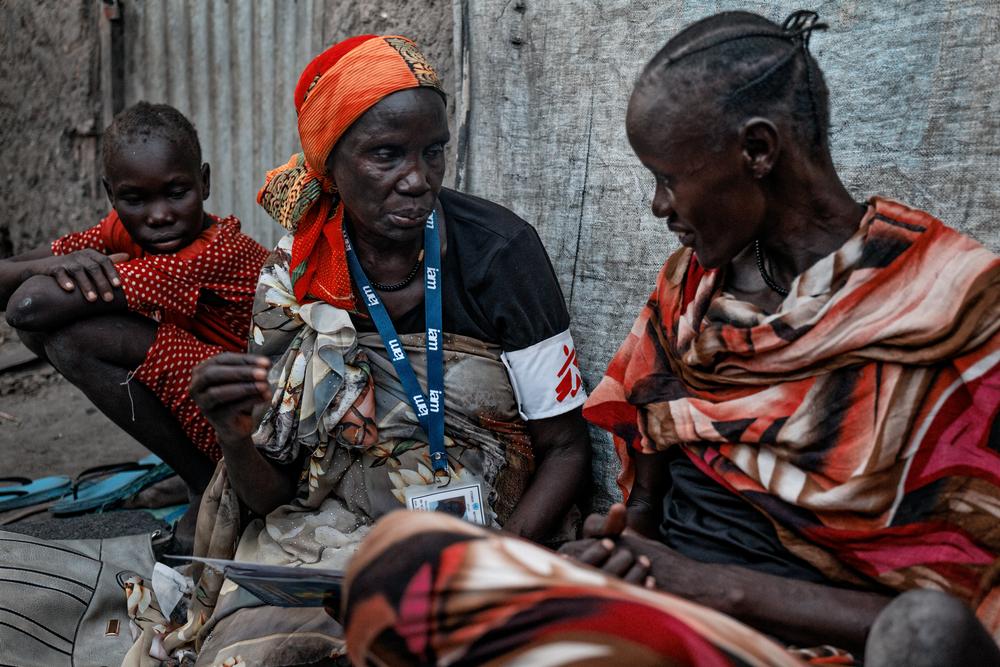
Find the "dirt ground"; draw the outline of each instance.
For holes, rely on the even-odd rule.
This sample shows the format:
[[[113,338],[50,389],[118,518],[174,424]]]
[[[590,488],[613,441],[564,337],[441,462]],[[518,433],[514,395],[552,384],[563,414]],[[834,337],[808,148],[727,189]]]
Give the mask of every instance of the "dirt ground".
[[[72,476],[91,466],[137,460],[148,453],[145,449],[93,407],[82,392],[64,379],[46,362],[35,360],[0,371],[0,476],[17,476],[33,478],[61,474]],[[26,349],[0,317],[0,360],[16,360],[26,355]]]

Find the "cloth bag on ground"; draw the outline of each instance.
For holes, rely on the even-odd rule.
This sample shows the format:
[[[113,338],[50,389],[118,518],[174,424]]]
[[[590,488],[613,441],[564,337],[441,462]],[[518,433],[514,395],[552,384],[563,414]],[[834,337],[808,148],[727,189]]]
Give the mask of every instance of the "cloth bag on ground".
[[[0,530],[0,665],[16,665],[20,667],[117,667],[133,642],[127,610],[128,600],[150,595],[140,582],[148,581],[153,571],[154,559],[149,534],[143,534],[103,539],[52,541]]]

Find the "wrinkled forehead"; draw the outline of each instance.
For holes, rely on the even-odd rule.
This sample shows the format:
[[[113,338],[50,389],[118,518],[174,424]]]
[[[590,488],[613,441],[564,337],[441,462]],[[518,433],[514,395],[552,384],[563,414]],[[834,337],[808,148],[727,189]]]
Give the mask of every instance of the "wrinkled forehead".
[[[413,88],[395,92],[383,98],[363,114],[348,130],[349,132],[356,127],[393,126],[406,122],[417,116],[440,116],[446,120],[446,106],[443,98],[434,88]]]
[[[431,88],[413,88],[390,94],[369,109],[345,131],[327,158],[326,165],[327,174],[331,172],[337,156],[355,151],[362,145],[373,143],[397,144],[425,140],[429,142],[447,141],[449,137],[446,105],[442,96]]]

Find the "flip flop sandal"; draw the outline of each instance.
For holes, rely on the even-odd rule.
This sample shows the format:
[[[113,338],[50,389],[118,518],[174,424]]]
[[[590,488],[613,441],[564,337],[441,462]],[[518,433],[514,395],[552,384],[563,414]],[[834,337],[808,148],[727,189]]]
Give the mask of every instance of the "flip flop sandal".
[[[147,487],[176,473],[156,455],[150,455],[137,462],[99,466],[86,470],[78,475],[69,495],[49,509],[54,516],[74,515],[93,511],[100,512],[118,505]]]
[[[65,476],[51,476],[32,481],[28,478],[18,477],[0,477],[0,512],[27,507],[60,498],[70,492],[71,480]]]

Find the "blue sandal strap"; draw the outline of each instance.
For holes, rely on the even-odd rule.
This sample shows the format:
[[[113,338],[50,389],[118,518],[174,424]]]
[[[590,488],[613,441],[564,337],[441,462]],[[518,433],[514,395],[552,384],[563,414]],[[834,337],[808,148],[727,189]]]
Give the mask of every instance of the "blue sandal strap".
[[[0,487],[0,512],[26,507],[57,499],[68,493],[71,487],[71,480],[65,476],[50,476],[34,480],[9,477],[0,479],[4,481],[15,480],[28,482],[18,486]]]
[[[104,477],[124,472],[147,471],[151,470],[162,464],[162,460],[157,462],[130,462],[97,466],[86,469],[77,475],[72,488],[72,495],[74,499],[78,498],[78,491],[82,483],[93,481],[95,478]]]
[[[84,472],[77,480],[76,493],[73,497],[66,497],[51,508],[50,512],[55,516],[68,515],[110,509],[147,487],[161,480],[176,474],[172,469],[155,455],[150,455],[138,462],[114,466],[100,466]]]

